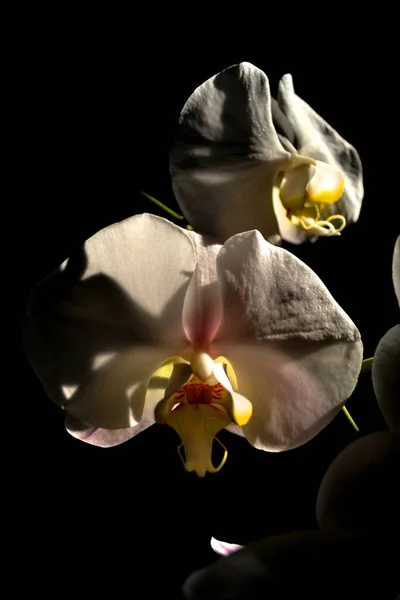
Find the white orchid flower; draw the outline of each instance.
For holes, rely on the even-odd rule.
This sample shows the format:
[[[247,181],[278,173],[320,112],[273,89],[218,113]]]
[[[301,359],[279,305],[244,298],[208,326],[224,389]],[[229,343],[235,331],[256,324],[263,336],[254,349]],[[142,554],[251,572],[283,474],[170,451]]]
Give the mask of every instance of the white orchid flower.
[[[348,143],[305,102],[295,94],[291,75],[286,75],[280,80],[277,100],[271,97],[267,75],[250,63],[241,63],[225,70],[211,78],[195,90],[186,103],[181,113],[176,141],[170,152],[170,165],[175,195],[186,218],[197,231],[214,235],[222,242],[238,232],[256,229],[271,243],[279,243],[281,238],[296,244],[322,236],[337,236],[347,224],[357,222],[363,198],[362,166],[356,150]]]
[[[163,218],[142,214],[105,228],[89,239],[82,250],[42,283],[33,294],[26,321],[25,346],[31,362],[51,398],[67,411],[67,429],[75,436],[95,445],[110,446],[124,442],[156,421],[172,426],[181,438],[185,455],[179,450],[186,469],[201,475],[219,470],[224,462],[214,467],[210,456],[214,436],[224,427],[246,437],[254,447],[275,453],[306,443],[334,418],[356,385],[362,359],[362,346],[358,330],[313,271],[290,253],[266,242],[257,230],[233,236],[222,246],[199,234],[179,228]]]

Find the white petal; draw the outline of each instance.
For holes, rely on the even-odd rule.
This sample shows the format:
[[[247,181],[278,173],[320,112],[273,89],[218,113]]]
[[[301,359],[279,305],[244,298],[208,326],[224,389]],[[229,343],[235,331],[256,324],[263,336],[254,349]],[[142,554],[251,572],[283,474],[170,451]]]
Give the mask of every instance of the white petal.
[[[394,250],[393,259],[393,264],[392,268],[393,272],[393,282],[395,290],[399,305],[400,307],[400,235],[396,241]]]
[[[236,374],[239,392],[253,404],[253,414],[248,424],[242,427],[245,436],[252,445],[260,449],[275,452],[294,448],[307,442],[323,429],[336,415],[345,401],[351,394],[357,383],[362,357],[362,342],[343,342],[331,340],[328,342],[300,341],[288,342],[268,342],[256,344],[235,343],[226,345],[221,343],[215,344],[214,353],[224,355],[231,362]]]
[[[361,162],[356,149],[346,141],[304,101],[295,94],[291,75],[287,74],[280,81],[278,91],[278,102],[281,110],[290,123],[295,133],[297,151],[301,154],[327,163],[343,172],[345,177],[345,188],[342,198],[334,205],[330,207],[331,213],[340,212],[346,219],[349,224],[358,220],[364,194]]]
[[[302,340],[323,341],[354,341],[359,339],[359,332],[350,319],[333,298],[323,283],[313,271],[292,254],[265,241],[257,230],[236,235],[228,240],[218,255],[217,264],[222,293],[224,320],[216,339],[224,340],[243,339],[254,341]]]
[[[225,429],[231,433],[239,436],[240,437],[244,437],[243,429],[234,423],[230,423]]]
[[[79,280],[88,286],[93,285],[97,279],[106,279],[119,287],[120,291],[126,295],[132,305],[132,322],[127,324],[146,339],[171,342],[185,339],[181,319],[184,296],[196,263],[195,249],[191,237],[187,231],[162,218],[152,215],[142,214],[105,228],[86,241],[84,248],[86,259],[86,268]],[[92,306],[80,307],[86,316]],[[109,318],[117,320],[117,315],[112,314]]]
[[[67,415],[65,423],[65,427],[70,434],[77,439],[86,443],[100,447],[105,448],[116,446],[128,441],[138,433],[142,431],[149,426],[146,421],[141,421],[138,425],[129,428],[115,429],[106,429],[92,426],[76,419],[71,416]]]
[[[104,356],[109,357],[135,345],[158,344],[182,345],[186,340],[181,319],[185,294],[196,264],[196,253],[191,234],[163,219],[149,215],[139,215],[106,228],[96,234],[56,272],[41,283],[32,295],[24,329],[24,342],[29,359],[51,398],[62,405],[69,396],[62,391],[77,388],[89,378],[95,365],[101,363]],[[166,358],[169,354],[168,347],[162,355]]]
[[[197,264],[185,296],[182,319],[186,337],[194,346],[206,346],[216,335],[222,320],[222,303],[219,284],[217,280],[216,258],[221,246],[213,243],[205,237],[192,233],[194,243],[196,248]]]
[[[216,539],[217,538],[212,537],[210,543],[213,550],[218,554],[222,556],[226,556],[243,548],[243,546],[236,544],[221,541]]]
[[[253,414],[248,424],[242,428],[247,439],[257,447],[274,452],[295,447],[311,439],[335,416],[356,385],[362,358],[362,347],[358,330],[313,271],[287,251],[268,244],[257,231],[237,235],[227,241],[217,257],[224,308],[224,322],[212,346],[212,357],[224,356],[231,362],[238,381],[238,391],[253,404]]]
[[[272,204],[272,189],[276,175],[291,156],[283,147],[274,126],[271,110],[271,99],[268,79],[264,73],[249,63],[242,63],[228,68],[210,79],[197,88],[185,105],[180,116],[178,137],[170,155],[170,162],[174,192],[184,214],[196,230],[213,235],[222,241],[236,233],[257,227],[267,239],[279,233]]]
[[[74,437],[89,444],[101,447],[112,447],[124,443],[149,427],[155,422],[154,413],[155,406],[164,393],[165,383],[159,381],[154,381],[154,385],[150,382],[151,387],[147,390],[145,404],[142,416],[139,423],[132,427],[117,429],[107,429],[90,425],[67,414],[65,424],[67,431]]]
[[[116,354],[115,358],[93,372],[83,381],[78,389],[65,404],[66,411],[77,419],[95,426],[108,429],[116,429],[135,426],[141,421],[149,381],[155,371],[168,357],[165,348],[160,348],[148,346],[136,346]],[[163,398],[170,378],[165,378],[163,385],[157,384],[158,395],[153,400],[154,405]]]

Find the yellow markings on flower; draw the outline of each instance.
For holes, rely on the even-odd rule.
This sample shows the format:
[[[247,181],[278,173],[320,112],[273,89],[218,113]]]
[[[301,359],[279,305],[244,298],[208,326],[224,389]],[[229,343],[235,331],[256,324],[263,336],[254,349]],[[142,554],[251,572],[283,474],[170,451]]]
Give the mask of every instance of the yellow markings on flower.
[[[216,364],[214,374],[222,385],[226,393],[224,395],[220,402],[234,423],[235,423],[239,426],[243,426],[247,424],[252,416],[253,410],[252,404],[248,399],[237,392],[237,380],[232,365],[223,357],[219,357],[218,361],[223,364]],[[229,372],[232,378],[232,382],[228,374]]]
[[[238,391],[238,384],[236,376],[236,374],[231,363],[225,357],[221,356],[218,356],[214,361],[215,365],[220,363],[224,365],[227,377],[234,391]]]
[[[212,465],[212,444],[215,437],[218,432],[229,424],[231,420],[226,412],[208,403],[198,403],[194,404],[181,404],[173,410],[171,412],[167,423],[176,430],[182,441],[181,445],[177,448],[186,471],[195,471],[199,477],[204,477],[207,472],[214,473],[219,471],[225,463],[227,456],[227,450],[218,439],[218,441],[224,449],[224,455],[222,460],[218,466]],[[182,456],[181,449],[183,445],[185,453],[185,458]]]
[[[194,350],[189,364],[182,359],[174,373],[170,370],[171,382],[180,370],[183,377],[186,369],[190,368],[191,373],[184,384],[171,393],[166,395],[157,405],[155,411],[156,422],[168,424],[177,432],[182,441],[178,451],[186,470],[196,472],[198,476],[203,477],[206,472],[215,473],[221,469],[227,458],[227,450],[215,436],[222,429],[233,422],[244,426],[249,420],[252,413],[252,405],[248,400],[234,391],[237,387],[237,380],[232,366],[224,357],[220,357],[214,361],[207,352],[200,350]],[[218,466],[214,466],[212,462],[212,445],[214,438],[224,448],[224,455]],[[170,363],[166,362],[158,371],[170,369]],[[183,457],[182,446],[184,450],[185,458]]]
[[[169,379],[171,376],[173,369],[173,364],[174,366],[173,359],[169,360],[161,366],[152,374],[152,378],[155,377]]]
[[[223,397],[225,390],[222,385],[218,383],[211,385],[201,380],[193,375],[189,382],[182,387],[173,395],[174,397],[175,403],[190,404],[203,404],[220,403]]]
[[[323,206],[318,206],[308,202],[305,202],[302,209],[292,211],[288,209],[287,216],[293,225],[300,227],[304,230],[320,236],[338,236],[346,225],[346,221],[343,215],[337,214],[329,216],[325,219],[321,219],[321,209],[323,210]]]
[[[186,360],[179,356],[171,356],[160,365],[157,369],[152,375],[152,379],[154,377],[170,379],[175,365],[180,364],[187,364]]]
[[[252,415],[253,411],[253,407],[251,403],[248,399],[243,396],[239,394],[236,395],[234,401],[230,394],[227,394],[222,404],[228,414],[231,418],[234,423],[241,427],[245,426],[249,421]]]
[[[179,454],[187,471],[194,471],[202,478],[206,472],[215,473],[221,469],[226,460],[227,451],[224,447],[224,458],[216,468],[212,463],[212,443],[215,436],[218,432],[232,422],[230,417],[225,410],[213,404],[220,404],[226,391],[220,383],[210,384],[193,375],[188,383],[184,385],[176,392],[169,397],[166,404],[169,410],[163,412],[163,422],[172,427],[180,437],[183,443],[178,447]],[[186,460],[183,459],[181,447],[183,446],[185,452]],[[156,416],[161,414],[160,410],[156,411]]]
[[[279,198],[287,212],[287,217],[293,225],[318,236],[338,236],[347,224],[343,214],[328,214],[328,206],[336,203],[343,196],[345,182],[343,173],[327,164],[316,160],[314,165],[310,164],[302,165],[288,170],[278,179],[273,194],[279,194]]]
[[[345,181],[343,173],[339,170],[334,168],[327,164],[320,161],[316,161],[315,171],[311,179],[306,186],[306,200],[319,204],[332,204],[337,202],[343,194],[345,186]]]

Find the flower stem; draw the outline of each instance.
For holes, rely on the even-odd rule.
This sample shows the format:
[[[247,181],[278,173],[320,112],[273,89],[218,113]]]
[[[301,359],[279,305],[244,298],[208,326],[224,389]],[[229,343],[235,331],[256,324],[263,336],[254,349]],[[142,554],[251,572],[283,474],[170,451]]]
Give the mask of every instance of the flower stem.
[[[372,369],[373,357],[367,359],[364,359],[362,362],[360,373],[364,373],[369,371]],[[355,431],[359,432],[359,429],[357,425],[351,416],[349,412],[345,406],[343,406],[342,409],[347,419],[348,419]]]
[[[177,219],[182,220],[184,219],[184,216],[177,213],[162,203],[158,200],[143,191],[140,191],[141,194],[148,199],[164,210],[172,216]]]
[[[360,431],[357,425],[351,416],[349,412],[345,406],[344,407],[343,405],[342,410],[349,421],[355,430],[355,431],[359,432]]]
[[[372,368],[372,364],[374,359],[372,356],[371,358],[365,359],[362,361],[361,370],[360,372],[362,373],[370,371]]]

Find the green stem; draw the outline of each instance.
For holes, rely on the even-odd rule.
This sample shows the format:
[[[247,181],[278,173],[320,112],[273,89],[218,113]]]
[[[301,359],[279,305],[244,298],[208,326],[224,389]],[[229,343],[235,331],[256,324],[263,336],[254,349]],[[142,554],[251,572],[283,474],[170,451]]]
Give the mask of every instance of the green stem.
[[[372,356],[371,358],[365,359],[362,361],[361,370],[360,372],[362,373],[370,371],[372,368],[372,364],[374,359]]]
[[[359,432],[359,429],[357,425],[351,416],[349,412],[345,406],[344,407],[343,405],[342,410],[349,421],[355,430],[355,431]]]
[[[183,220],[184,218],[185,217],[177,213],[162,203],[158,200],[143,191],[140,191],[141,194],[151,201],[164,210],[176,219]]]

